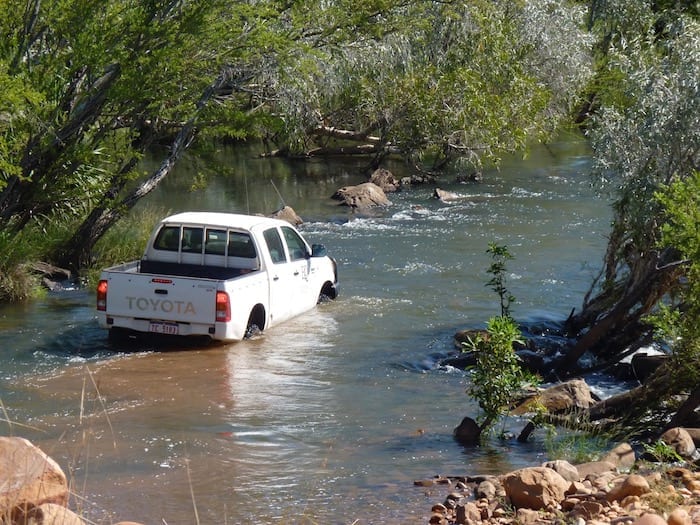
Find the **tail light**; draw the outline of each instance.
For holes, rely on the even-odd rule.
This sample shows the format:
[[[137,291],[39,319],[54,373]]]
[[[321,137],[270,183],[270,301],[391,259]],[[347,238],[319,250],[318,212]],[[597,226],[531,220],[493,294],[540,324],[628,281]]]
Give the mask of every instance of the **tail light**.
[[[98,311],[106,311],[107,303],[108,280],[100,280],[97,287],[97,303],[96,301]]]
[[[231,320],[231,314],[230,301],[228,293],[221,291],[217,291],[216,296],[216,322],[227,322]]]

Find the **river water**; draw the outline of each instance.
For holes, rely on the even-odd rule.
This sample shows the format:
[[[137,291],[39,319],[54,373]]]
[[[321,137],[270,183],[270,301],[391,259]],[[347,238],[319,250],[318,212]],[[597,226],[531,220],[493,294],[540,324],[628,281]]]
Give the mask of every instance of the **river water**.
[[[588,150],[583,142],[568,138],[523,158],[506,159],[498,170],[487,170],[481,183],[459,184],[451,174],[440,181],[440,187],[461,197],[448,204],[432,199],[433,188],[425,186],[391,195],[392,206],[369,217],[355,217],[328,197],[339,187],[363,181],[358,163],[294,163],[254,159],[247,150],[225,149],[206,157],[188,158],[142,206],[164,211],[205,210],[270,213],[286,202],[306,220],[301,229],[310,241],[323,243],[340,264],[341,297],[250,341],[204,348],[138,346],[130,348],[112,346],[95,322],[93,291],[79,289],[53,294],[32,304],[0,308],[2,434],[28,437],[58,461],[69,476],[74,496],[70,504],[98,524],[130,519],[148,524],[293,523],[317,524],[426,523],[431,505],[445,498],[446,488],[416,488],[412,481],[439,475],[497,473],[546,459],[544,437],[536,436],[528,445],[494,439],[487,446],[464,449],[451,438],[452,430],[464,416],[477,416],[477,407],[465,393],[469,376],[437,364],[453,350],[452,336],[459,328],[482,327],[488,317],[499,314],[496,295],[485,286],[488,242],[505,243],[515,258],[508,265],[508,288],[518,300],[511,310],[519,322],[542,323],[560,320],[578,307],[602,257],[610,214],[607,203],[590,190]],[[510,419],[505,424],[517,433],[523,423]],[[402,165],[390,166],[396,175],[406,174]]]

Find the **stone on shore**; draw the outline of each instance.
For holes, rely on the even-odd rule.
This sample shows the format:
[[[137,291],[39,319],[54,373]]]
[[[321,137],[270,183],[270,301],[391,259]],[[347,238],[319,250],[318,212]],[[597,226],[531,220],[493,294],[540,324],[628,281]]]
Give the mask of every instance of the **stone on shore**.
[[[66,476],[58,464],[37,447],[27,440],[19,437],[0,437],[0,525],[86,525],[87,521],[67,507],[69,496],[69,491]],[[142,525],[132,521],[121,521],[114,525]]]
[[[690,433],[685,429],[680,427],[676,427],[668,430],[661,435],[660,440],[662,441],[674,449],[677,454],[683,458],[693,458],[696,452],[696,448],[695,443]]]
[[[570,483],[559,474],[552,469],[543,467],[530,467],[507,474],[503,479],[503,484],[507,497],[515,508],[525,508],[535,510],[558,505],[564,498]]]
[[[580,481],[580,475],[577,468],[568,462],[563,460],[556,460],[554,461],[545,462],[542,466],[553,470],[562,476],[566,480],[570,482],[576,482]]]
[[[437,523],[468,525],[554,525],[564,523],[580,525],[689,525],[700,524],[700,488],[696,485],[700,480],[700,473],[682,467],[650,468],[648,463],[628,465],[633,453],[628,443],[614,447],[606,456],[626,467],[632,467],[633,474],[622,474],[617,471],[616,464],[606,461],[591,462],[573,466],[564,461],[545,462],[545,466],[520,469],[497,477],[477,475],[449,479],[464,480],[450,487],[450,493],[441,509]],[[495,491],[485,485],[487,479],[492,481]],[[574,481],[565,478],[556,471],[561,472]]]
[[[0,514],[26,514],[28,510],[38,507],[44,504],[55,504],[63,506],[67,504],[69,494],[66,476],[59,465],[42,451],[27,440],[19,437],[0,437],[0,471],[2,478],[0,485]]]
[[[609,502],[616,501],[621,501],[630,496],[641,496],[651,491],[649,484],[646,478],[638,474],[633,474],[628,476],[620,483],[614,486],[607,494],[607,499]]]
[[[622,443],[614,448],[603,457],[602,460],[612,464],[617,468],[627,469],[633,466],[636,460],[636,456],[632,446],[628,443]]]

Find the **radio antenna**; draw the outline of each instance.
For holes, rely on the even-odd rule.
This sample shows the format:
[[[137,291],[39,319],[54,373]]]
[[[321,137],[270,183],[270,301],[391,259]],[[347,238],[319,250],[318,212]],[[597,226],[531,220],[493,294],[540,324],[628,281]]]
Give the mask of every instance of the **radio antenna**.
[[[270,180],[270,182],[277,193],[279,198],[281,202],[283,207],[286,207],[286,204],[281,194],[272,180]]]
[[[245,189],[246,201],[247,212],[250,216],[250,209],[249,194],[247,182],[247,174],[248,173],[244,174],[244,187]]]

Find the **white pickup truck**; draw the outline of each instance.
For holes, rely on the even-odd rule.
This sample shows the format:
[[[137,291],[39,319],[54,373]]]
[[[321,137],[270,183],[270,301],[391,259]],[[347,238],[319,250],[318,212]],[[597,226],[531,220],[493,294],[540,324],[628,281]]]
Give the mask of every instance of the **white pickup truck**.
[[[97,289],[97,313],[100,326],[109,329],[111,334],[150,333],[186,336],[201,336],[220,341],[238,341],[250,334],[252,330],[268,328],[313,308],[322,297],[336,298],[338,288],[337,265],[321,245],[309,246],[297,230],[285,221],[263,217],[227,213],[187,212],[165,218],[154,228],[142,259],[103,270]]]

